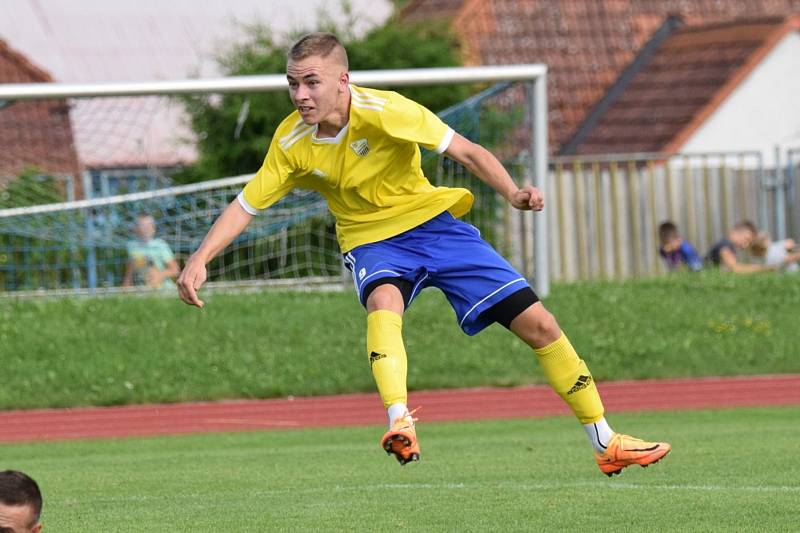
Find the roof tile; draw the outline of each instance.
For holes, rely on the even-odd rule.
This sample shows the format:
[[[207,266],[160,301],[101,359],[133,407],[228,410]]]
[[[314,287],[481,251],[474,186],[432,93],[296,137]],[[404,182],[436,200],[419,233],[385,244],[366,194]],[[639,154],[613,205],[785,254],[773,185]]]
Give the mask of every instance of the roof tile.
[[[759,19],[744,19],[727,23],[682,28],[662,42],[648,63],[640,70],[606,111],[598,123],[574,150],[580,154],[629,152],[634,146],[637,151],[656,152],[667,150],[679,140],[679,136],[711,102],[757,51],[786,26],[785,18],[763,18]],[[635,142],[625,135],[626,131],[636,131]]]
[[[603,0],[485,0],[481,1],[413,0],[400,14],[406,19],[433,18],[437,12],[453,21],[452,26],[464,42],[465,60],[468,64],[508,64],[543,62],[549,66],[550,143],[554,151],[571,138],[594,104],[600,99],[669,15],[678,15],[689,25],[725,22],[736,17],[773,15],[781,16],[800,11],[800,0]],[[728,61],[736,61],[736,48],[724,51]],[[753,36],[757,39],[759,29],[752,29]],[[685,36],[690,40],[698,37]]]
[[[47,172],[77,175],[79,167],[73,139],[69,116],[69,107],[65,100],[42,100],[29,102],[12,102],[0,107],[0,175],[7,178],[15,176],[28,167],[34,167]],[[12,49],[5,41],[0,40],[0,83],[52,82],[52,78],[48,73],[32,64],[26,57]]]

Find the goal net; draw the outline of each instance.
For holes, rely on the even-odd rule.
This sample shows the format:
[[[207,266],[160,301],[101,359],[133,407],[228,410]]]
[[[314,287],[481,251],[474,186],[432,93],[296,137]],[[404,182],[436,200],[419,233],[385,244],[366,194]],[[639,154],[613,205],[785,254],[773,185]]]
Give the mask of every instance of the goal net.
[[[242,175],[177,186],[170,180],[177,166],[165,163],[163,154],[172,142],[161,138],[161,149],[140,151],[135,158],[111,158],[104,165],[97,146],[88,149],[81,144],[99,134],[80,131],[92,124],[105,124],[100,143],[110,154],[130,150],[130,139],[148,135],[155,123],[163,123],[167,111],[174,113],[175,98],[167,92],[160,95],[7,101],[0,109],[0,153],[6,153],[6,160],[0,159],[0,291],[110,290],[121,285],[137,217],[150,214],[156,223],[156,237],[165,240],[181,265],[196,248],[221,211],[232,201],[252,175]],[[334,229],[335,222],[321,196],[313,191],[296,190],[253,219],[247,229],[208,266],[210,283],[310,285],[343,281],[343,267]],[[532,115],[527,81],[483,82],[484,90],[438,114],[459,133],[492,149],[503,161],[519,183],[531,179]],[[480,229],[483,236],[515,261],[521,270],[529,271],[530,246],[520,245],[519,234],[527,226],[519,213],[509,211],[494,192],[459,165],[435,153],[423,153],[424,172],[435,185],[467,187],[476,195],[475,205],[465,219]],[[48,157],[47,146],[56,147],[59,141],[48,137],[53,130],[34,124],[22,106],[80,110],[80,119],[66,124],[75,134],[75,163],[58,153],[67,165]],[[15,130],[35,137],[23,144],[2,133]],[[186,144],[187,133],[178,124],[175,135]],[[120,151],[109,148],[116,135],[121,141]],[[249,92],[240,96],[247,103]]]

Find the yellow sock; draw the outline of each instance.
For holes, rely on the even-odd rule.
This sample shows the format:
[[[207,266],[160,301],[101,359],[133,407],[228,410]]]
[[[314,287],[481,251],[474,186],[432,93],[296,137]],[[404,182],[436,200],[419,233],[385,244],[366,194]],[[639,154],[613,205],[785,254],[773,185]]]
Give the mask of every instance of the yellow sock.
[[[402,338],[402,317],[396,313],[386,310],[379,310],[367,314],[367,351],[372,372],[380,395],[385,407],[398,403],[407,404],[407,391],[406,387],[407,369],[407,358]]]
[[[562,332],[561,338],[542,348],[534,349],[550,385],[570,407],[582,424],[590,424],[598,421],[603,417],[604,409],[594,381],[584,361],[580,359],[568,339]]]

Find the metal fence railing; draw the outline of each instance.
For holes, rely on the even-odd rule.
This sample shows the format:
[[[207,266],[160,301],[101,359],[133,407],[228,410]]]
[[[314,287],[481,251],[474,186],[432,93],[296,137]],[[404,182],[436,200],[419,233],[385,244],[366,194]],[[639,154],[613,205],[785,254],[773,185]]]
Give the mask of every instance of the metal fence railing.
[[[783,184],[786,191],[785,200],[785,204],[787,208],[786,224],[788,236],[792,236],[796,239],[800,239],[800,187],[797,185],[800,180],[800,147],[796,148],[791,148],[786,151],[786,160]]]
[[[774,238],[783,238],[787,228],[797,233],[797,193],[794,181],[800,161],[800,151],[791,151],[786,168],[765,169],[761,152],[745,152],[686,154],[639,154],[552,158],[549,179],[551,194],[547,210],[551,230],[549,243],[551,279],[561,281],[650,276],[664,273],[664,268],[658,253],[658,226],[662,221],[671,220],[677,224],[682,234],[703,254],[737,222],[746,219],[754,221],[760,229],[769,231]]]

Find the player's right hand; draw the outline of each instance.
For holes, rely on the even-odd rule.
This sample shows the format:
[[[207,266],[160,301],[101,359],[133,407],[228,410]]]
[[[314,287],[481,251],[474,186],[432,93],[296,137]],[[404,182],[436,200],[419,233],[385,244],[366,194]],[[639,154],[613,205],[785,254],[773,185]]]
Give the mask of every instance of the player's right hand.
[[[193,305],[199,308],[203,308],[204,303],[197,295],[197,290],[205,283],[207,276],[207,272],[204,260],[193,254],[188,260],[177,281],[177,287],[181,300],[190,305]]]

